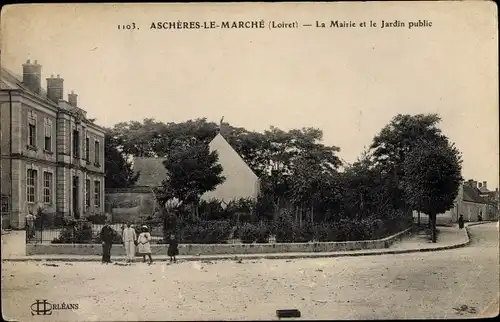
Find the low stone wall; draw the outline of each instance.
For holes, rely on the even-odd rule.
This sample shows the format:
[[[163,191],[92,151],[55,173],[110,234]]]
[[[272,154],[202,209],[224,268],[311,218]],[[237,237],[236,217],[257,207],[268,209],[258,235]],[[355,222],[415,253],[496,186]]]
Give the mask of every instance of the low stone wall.
[[[411,233],[413,231],[413,227],[383,239],[375,240],[336,242],[298,243],[276,243],[254,244],[179,244],[179,255],[206,255],[229,254],[249,254],[272,253],[302,253],[348,251],[370,249],[381,249],[390,247],[396,241]],[[26,255],[102,255],[102,247],[98,244],[26,244]],[[167,251],[168,245],[151,244],[152,255],[167,255]],[[111,252],[112,256],[118,256],[125,255],[124,245],[112,245]]]

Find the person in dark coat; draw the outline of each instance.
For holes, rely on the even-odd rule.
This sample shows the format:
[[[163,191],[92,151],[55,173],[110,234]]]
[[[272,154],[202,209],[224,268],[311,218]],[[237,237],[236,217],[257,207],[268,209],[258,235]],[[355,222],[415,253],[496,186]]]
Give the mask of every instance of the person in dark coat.
[[[113,229],[110,227],[109,222],[106,222],[100,233],[100,237],[102,242],[103,251],[102,260],[103,263],[111,263],[111,250],[113,239]]]
[[[462,213],[459,217],[458,222],[459,226],[459,230],[460,229],[464,228],[464,219]]]
[[[170,258],[170,262],[176,262],[176,260],[175,256],[179,254],[178,246],[178,242],[176,239],[174,234],[171,234],[170,237],[169,241],[169,245],[167,253]]]

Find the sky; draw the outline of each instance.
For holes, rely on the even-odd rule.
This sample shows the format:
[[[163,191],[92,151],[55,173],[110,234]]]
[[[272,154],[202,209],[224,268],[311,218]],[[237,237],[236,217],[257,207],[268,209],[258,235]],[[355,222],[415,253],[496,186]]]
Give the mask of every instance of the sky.
[[[13,5],[1,8],[1,64],[22,75],[22,65],[28,58],[42,64],[42,87],[46,87],[45,79],[52,74],[63,77],[65,97],[72,90],[79,95],[78,102],[99,125],[110,127],[119,122],[152,118],[165,122],[178,122],[203,117],[218,123],[221,117],[232,125],[261,132],[273,125],[285,130],[304,127],[317,127],[324,131],[324,144],[340,146],[339,156],[347,162],[355,161],[380,130],[397,114],[438,113],[442,118],[441,128],[463,153],[463,178],[487,181],[490,189],[498,188],[499,178],[498,52],[497,9],[493,2],[385,3],[276,4],[131,4]],[[229,29],[150,29],[152,22],[216,21],[264,21],[265,28]],[[333,21],[353,21],[358,26],[350,28],[316,28],[317,23]],[[269,29],[270,21],[296,23],[300,28]],[[404,28],[380,28],[381,20],[406,23]],[[116,26],[135,23],[136,30],[119,30]],[[427,27],[409,28],[409,22],[420,21]],[[359,27],[362,21],[377,23],[377,27]]]

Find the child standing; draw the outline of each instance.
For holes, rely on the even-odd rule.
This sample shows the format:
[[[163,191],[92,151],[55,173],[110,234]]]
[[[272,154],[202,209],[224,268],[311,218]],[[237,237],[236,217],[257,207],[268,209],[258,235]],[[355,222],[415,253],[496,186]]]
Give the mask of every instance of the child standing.
[[[172,262],[172,259],[175,263],[176,261],[176,260],[175,256],[179,254],[178,245],[178,243],[176,239],[174,234],[171,234],[170,236],[169,243],[168,252],[167,250],[168,255],[170,258],[170,262]]]
[[[152,239],[147,226],[142,226],[142,231],[139,235],[138,240],[138,250],[140,254],[142,254],[143,258],[143,262],[146,262],[146,255],[148,255],[149,259],[149,264],[152,264],[153,260],[152,261],[151,250],[150,241]]]

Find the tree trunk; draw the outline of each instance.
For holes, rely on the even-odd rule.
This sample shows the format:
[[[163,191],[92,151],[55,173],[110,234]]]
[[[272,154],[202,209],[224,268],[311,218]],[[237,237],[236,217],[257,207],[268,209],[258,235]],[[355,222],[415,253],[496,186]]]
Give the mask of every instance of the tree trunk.
[[[311,209],[311,224],[314,225],[314,207],[312,204]]]
[[[430,214],[429,216],[429,220],[431,223],[431,237],[432,243],[436,243],[437,242],[436,229],[436,214]]]
[[[417,224],[420,228],[421,221],[420,220],[420,211],[418,211],[418,215]]]

